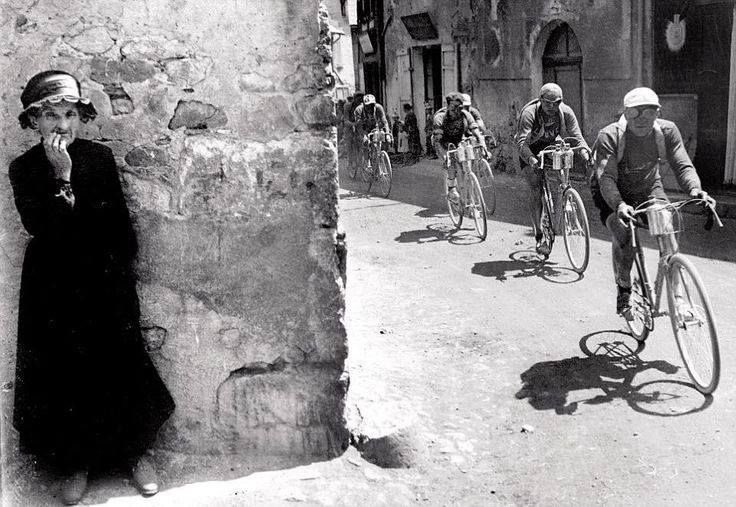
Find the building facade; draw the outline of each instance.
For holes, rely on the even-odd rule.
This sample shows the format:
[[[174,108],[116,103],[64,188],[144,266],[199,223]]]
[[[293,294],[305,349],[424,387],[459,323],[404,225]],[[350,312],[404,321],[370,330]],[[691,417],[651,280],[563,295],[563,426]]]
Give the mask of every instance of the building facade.
[[[621,98],[634,86],[651,86],[661,94],[663,117],[676,121],[705,184],[711,188],[734,183],[736,157],[726,155],[735,149],[728,133],[736,128],[732,73],[734,1],[712,1],[626,0],[619,2],[598,0],[412,0],[399,2],[387,0],[383,8],[385,73],[378,77],[384,91],[387,110],[400,110],[403,103],[412,103],[418,112],[423,106],[429,114],[441,106],[444,95],[456,89],[470,94],[498,139],[504,144],[501,154],[513,168],[517,164],[511,140],[520,108],[537,94],[543,82],[554,81],[563,86],[565,101],[576,112],[586,139],[592,143],[599,129],[616,118],[621,109]],[[418,115],[423,128],[424,115]]]

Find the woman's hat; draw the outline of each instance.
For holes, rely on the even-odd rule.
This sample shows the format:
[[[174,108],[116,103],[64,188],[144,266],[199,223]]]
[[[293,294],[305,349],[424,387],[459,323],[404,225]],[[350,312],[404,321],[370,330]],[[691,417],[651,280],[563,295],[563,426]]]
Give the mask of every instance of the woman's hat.
[[[21,100],[24,110],[19,117],[22,127],[29,126],[28,115],[29,111],[46,103],[57,104],[63,101],[71,103],[77,103],[80,108],[81,116],[85,122],[97,116],[97,112],[90,100],[81,96],[81,89],[79,81],[69,73],[57,70],[51,70],[38,73],[29,80],[21,95]]]

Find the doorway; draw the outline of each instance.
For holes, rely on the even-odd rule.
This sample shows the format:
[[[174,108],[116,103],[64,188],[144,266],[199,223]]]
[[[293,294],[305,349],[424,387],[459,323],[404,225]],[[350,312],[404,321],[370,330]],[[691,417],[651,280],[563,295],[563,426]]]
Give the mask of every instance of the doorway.
[[[580,129],[584,132],[582,67],[583,58],[582,51],[577,38],[573,31],[567,23],[561,23],[550,35],[547,41],[542,58],[542,72],[543,82],[556,82],[563,90],[564,102],[573,109],[580,125]]]
[[[442,63],[441,58],[442,54],[440,45],[426,46],[423,50],[424,88],[425,105],[431,106],[434,113],[443,106],[442,83]]]

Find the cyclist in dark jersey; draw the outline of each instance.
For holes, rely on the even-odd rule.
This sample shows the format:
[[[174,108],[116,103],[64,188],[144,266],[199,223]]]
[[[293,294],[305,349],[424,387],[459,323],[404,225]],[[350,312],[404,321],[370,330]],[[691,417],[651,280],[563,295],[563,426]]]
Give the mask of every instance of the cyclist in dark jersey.
[[[578,145],[588,147],[582,134],[575,114],[571,108],[563,103],[562,89],[556,83],[546,83],[541,87],[539,98],[528,103],[521,110],[516,136],[522,172],[526,177],[529,187],[530,207],[535,235],[537,254],[548,256],[552,246],[542,234],[540,222],[542,209],[542,184],[543,176],[538,157],[540,152],[559,137],[575,137],[578,141]],[[589,156],[587,150],[581,150],[580,155],[587,163]]]
[[[451,143],[457,146],[463,138],[471,135],[475,137],[479,145],[485,147],[485,140],[472,115],[467,111],[463,110],[463,95],[457,92],[451,92],[446,97],[447,107],[445,111],[440,110],[434,117],[433,143],[437,154],[445,161],[448,144]],[[459,201],[459,195],[456,188],[456,163],[454,159],[447,168],[447,186],[448,198],[453,201]]]

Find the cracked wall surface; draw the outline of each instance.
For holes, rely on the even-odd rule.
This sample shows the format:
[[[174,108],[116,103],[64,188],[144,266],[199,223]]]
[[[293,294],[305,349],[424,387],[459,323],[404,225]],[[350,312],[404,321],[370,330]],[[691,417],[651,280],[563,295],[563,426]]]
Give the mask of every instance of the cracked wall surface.
[[[19,94],[30,75],[52,67],[74,73],[100,113],[97,120],[85,126],[83,136],[107,144],[114,152],[140,245],[137,265],[143,329],[147,347],[176,400],[177,410],[160,435],[158,446],[174,450],[201,453],[259,452],[265,454],[334,455],[348,444],[342,416],[347,381],[343,371],[347,351],[343,324],[345,239],[337,236],[337,176],[333,103],[330,94],[328,17],[317,0],[294,2],[287,0],[212,3],[204,10],[200,2],[151,0],[71,1],[62,5],[11,0],[0,5],[0,95],[2,159],[4,166],[38,141],[32,132],[21,131],[15,119],[20,112]],[[20,270],[26,238],[13,203],[7,175],[0,178],[2,296],[0,300],[0,323],[5,331],[2,344],[3,382],[12,382]],[[3,414],[9,414],[12,391],[3,393]]]

